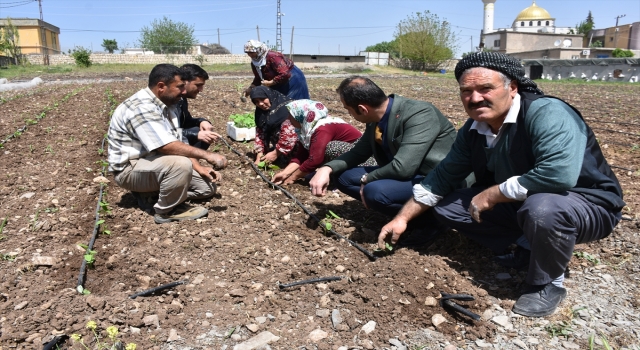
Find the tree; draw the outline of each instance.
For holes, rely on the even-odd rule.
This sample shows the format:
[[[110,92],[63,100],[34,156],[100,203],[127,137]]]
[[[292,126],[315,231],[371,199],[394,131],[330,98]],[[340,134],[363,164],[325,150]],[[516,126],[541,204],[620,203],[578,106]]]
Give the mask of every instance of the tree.
[[[72,50],[74,51],[70,51],[70,55],[74,58],[76,65],[80,66],[81,67],[90,67],[92,64],[90,57],[91,51],[81,46],[77,46]]]
[[[457,38],[450,25],[447,21],[441,21],[436,14],[431,14],[428,10],[422,13],[418,12],[399,23],[395,36],[398,50],[402,56],[422,64],[422,69],[435,69],[446,60],[453,58],[454,51],[457,49]]]
[[[591,11],[589,11],[588,15],[586,19],[586,20],[579,22],[576,26],[576,30],[577,34],[581,34],[586,35],[593,29],[595,25]]]
[[[620,49],[621,48],[617,48],[612,51],[612,57],[619,58],[634,57],[634,55],[632,51],[628,50]]]
[[[395,58],[399,57],[399,52],[397,48],[397,41],[393,40],[389,42],[385,41],[369,46],[365,48],[365,51],[370,52],[385,52],[390,54],[390,56]]]
[[[149,27],[145,25],[141,30],[141,34],[139,40],[140,45],[145,49],[165,54],[168,53],[187,53],[196,42],[195,38],[193,34],[194,27],[182,22],[175,22],[164,16],[162,20],[154,19]]]
[[[210,54],[219,55],[226,54],[230,54],[230,51],[226,48],[216,43],[214,43],[207,45],[212,51],[212,53]]]
[[[0,28],[0,52],[5,52],[6,54],[14,59],[14,64],[19,64],[22,55],[21,52],[21,48],[19,45],[19,33],[16,27],[12,24],[11,20],[8,16],[6,20],[7,24],[2,28]]]
[[[116,39],[103,39],[102,47],[111,54],[113,54],[115,50],[118,50],[118,45]]]

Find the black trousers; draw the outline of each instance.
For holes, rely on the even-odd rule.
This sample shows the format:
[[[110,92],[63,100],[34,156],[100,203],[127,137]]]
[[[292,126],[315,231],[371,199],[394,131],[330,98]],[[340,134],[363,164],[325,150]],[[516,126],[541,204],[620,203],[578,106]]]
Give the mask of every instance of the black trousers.
[[[455,191],[444,198],[434,208],[438,220],[497,253],[501,252],[523,234],[530,244],[531,250],[530,262],[526,282],[532,285],[541,285],[549,283],[563,274],[572,256],[575,244],[584,243],[604,238],[610,234],[621,218],[621,213],[607,210],[590,202],[580,195],[572,192],[566,192],[557,194],[545,193],[531,195],[523,202],[502,203],[497,205],[491,210],[481,213],[482,223],[478,223],[471,218],[468,208],[473,197],[483,191],[485,188],[468,188]]]
[[[199,148],[206,151],[209,148],[210,144],[199,140],[198,141],[196,137],[195,141],[190,139],[189,142],[191,146]],[[196,134],[200,131],[200,130],[199,126],[198,126],[187,129]]]

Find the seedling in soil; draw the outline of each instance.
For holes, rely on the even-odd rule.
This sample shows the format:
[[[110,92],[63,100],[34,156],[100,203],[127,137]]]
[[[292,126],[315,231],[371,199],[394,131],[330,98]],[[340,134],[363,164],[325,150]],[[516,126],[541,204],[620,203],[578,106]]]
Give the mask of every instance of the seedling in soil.
[[[85,249],[84,259],[89,267],[93,267],[93,265],[96,259],[95,257],[97,253],[97,251],[88,249],[88,246],[83,244],[79,244],[79,246]]]
[[[563,337],[568,338],[570,334],[574,330],[570,327],[570,323],[566,321],[559,321],[561,322],[547,324],[544,328],[552,337],[561,336],[565,336]]]
[[[45,127],[45,132],[48,133],[50,133],[52,131],[52,127],[47,127],[46,129]]]
[[[100,213],[105,215],[109,215],[112,213],[110,207],[109,208],[109,203],[105,201],[102,201],[99,203],[100,207]],[[105,192],[106,194],[106,191]]]
[[[96,164],[97,164],[101,167],[108,167],[109,163],[106,161],[102,160],[98,160],[97,162],[96,160]]]
[[[594,256],[586,252],[581,252],[577,251],[579,252],[574,252],[573,255],[579,258],[584,259],[588,261],[594,265],[596,265],[600,264],[600,260]]]
[[[16,258],[16,256],[14,255],[7,254],[3,254],[0,256],[0,260],[13,262]]]
[[[113,349],[136,350],[137,345],[134,343],[128,343],[124,345],[119,341],[117,339],[119,332],[118,328],[112,325],[106,328],[105,330],[111,344],[108,342],[102,342],[99,333],[98,327],[96,322],[90,319],[84,327],[88,329],[93,333],[94,340],[89,340],[89,344],[85,344],[84,340],[81,335],[76,333],[71,335],[70,337],[74,343],[78,343],[86,350],[92,350],[91,343],[93,343],[93,349],[97,350],[106,349]]]
[[[36,230],[36,226],[38,221],[39,215],[40,210],[37,210],[36,213],[30,223],[30,231],[32,231],[32,232]]]
[[[49,154],[53,154],[53,152],[54,154],[53,149],[51,145],[48,145],[45,149],[45,151],[44,152]]]
[[[51,207],[49,207],[44,210],[47,213],[55,213],[59,211],[59,208]]]
[[[383,255],[388,255],[393,253],[393,247],[391,244],[387,243],[385,243],[385,248],[383,249],[378,248],[374,250],[374,254]]]
[[[103,155],[104,153],[104,149],[102,148],[98,150],[98,155]]]
[[[231,337],[234,333],[236,329],[235,327],[233,328],[227,332],[226,336],[225,334],[225,339],[227,339]]]
[[[603,348],[606,350],[613,350],[606,337],[604,334],[601,334],[600,339],[602,343]],[[589,336],[589,341],[588,339],[589,345],[589,350],[594,350],[595,348],[596,343],[595,342],[595,337],[597,337],[593,334]]]
[[[275,171],[280,169],[280,167],[276,165],[268,163],[264,161],[262,161],[257,164],[259,169],[268,174],[272,177],[275,175]]]
[[[29,145],[29,149],[32,154],[35,150],[35,148],[31,145]]]
[[[95,225],[100,227],[100,231],[104,234],[109,235],[111,234],[111,232],[108,228],[107,223],[106,225],[105,220],[98,220]]]
[[[6,238],[3,234],[4,227],[5,227],[7,222],[7,218],[5,217],[0,223],[0,240]]]

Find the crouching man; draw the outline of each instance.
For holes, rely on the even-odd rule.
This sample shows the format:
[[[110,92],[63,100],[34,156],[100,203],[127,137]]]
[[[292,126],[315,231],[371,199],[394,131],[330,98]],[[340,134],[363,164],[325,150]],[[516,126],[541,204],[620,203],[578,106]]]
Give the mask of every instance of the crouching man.
[[[442,223],[499,253],[514,242],[519,246],[513,253],[497,256],[495,261],[506,268],[527,269],[526,286],[511,311],[526,316],[538,317],[552,314],[568,293],[563,286],[564,274],[576,244],[602,239],[610,234],[621,218],[621,210],[624,206],[620,184],[605,159],[592,131],[584,121],[579,111],[560,99],[544,95],[534,82],[524,76],[524,69],[518,60],[496,52],[481,52],[467,56],[456,65],[455,73],[463,106],[470,118],[459,131],[456,141],[446,158],[413,189],[413,197],[390,223],[383,227],[378,238],[382,248],[389,235],[394,242],[402,234],[409,220],[431,208]],[[475,173],[476,183],[472,188],[455,189],[455,185],[471,172]]]
[[[155,212],[154,219],[156,223],[196,219],[207,215],[207,209],[197,206],[190,206],[183,202],[188,199],[202,199],[212,197],[216,191],[215,183],[221,180],[221,174],[212,168],[200,165],[197,159],[202,159],[218,168],[226,167],[226,160],[223,156],[190,146],[181,134],[176,105],[185,94],[185,83],[182,78],[182,72],[178,67],[168,64],[159,64],[153,68],[149,76],[148,87],[139,91],[119,105],[113,114],[108,132],[109,147],[108,151],[109,171],[113,172],[117,185],[131,191],[142,205],[153,193],[158,194],[158,198],[152,208]]]

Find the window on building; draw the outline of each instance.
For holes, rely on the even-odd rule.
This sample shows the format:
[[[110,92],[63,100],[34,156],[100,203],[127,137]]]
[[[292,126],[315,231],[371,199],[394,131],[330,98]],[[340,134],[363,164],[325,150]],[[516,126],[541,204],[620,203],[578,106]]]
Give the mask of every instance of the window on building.
[[[525,22],[521,22],[521,26],[524,27],[525,26]]]
[[[494,47],[500,47],[500,40],[494,40]]]
[[[537,26],[541,26],[541,21],[538,21],[537,24]]]
[[[610,37],[610,41],[611,43],[614,39],[614,37]]]
[[[533,26],[533,21],[530,21],[529,24],[529,26]]]
[[[550,24],[550,22],[548,21],[546,21],[546,26],[549,26]]]
[[[571,59],[580,59],[580,55],[573,55],[572,54]]]

